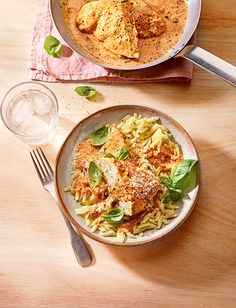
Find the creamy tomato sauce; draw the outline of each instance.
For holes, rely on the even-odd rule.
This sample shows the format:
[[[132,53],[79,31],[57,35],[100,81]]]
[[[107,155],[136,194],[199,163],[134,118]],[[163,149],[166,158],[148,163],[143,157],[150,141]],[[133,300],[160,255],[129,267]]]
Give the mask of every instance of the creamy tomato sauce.
[[[157,11],[161,14],[165,21],[166,25],[166,30],[162,35],[145,39],[140,37],[139,42],[139,59],[130,59],[120,56],[114,54],[103,46],[103,42],[98,41],[93,34],[84,33],[79,30],[76,24],[76,18],[81,7],[81,6],[90,1],[74,0],[65,0],[62,4],[62,14],[68,31],[71,36],[78,47],[91,56],[99,61],[110,65],[119,66],[131,66],[143,64],[156,60],[162,56],[167,55],[169,51],[178,41],[183,33],[188,13],[188,6],[186,0],[148,0],[148,3]]]

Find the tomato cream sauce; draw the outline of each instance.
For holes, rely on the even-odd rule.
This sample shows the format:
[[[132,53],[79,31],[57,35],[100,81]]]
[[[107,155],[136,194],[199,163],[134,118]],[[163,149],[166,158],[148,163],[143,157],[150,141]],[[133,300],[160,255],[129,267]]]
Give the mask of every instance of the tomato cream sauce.
[[[85,33],[80,31],[76,23],[76,19],[81,6],[90,1],[74,0],[64,0],[62,4],[62,13],[68,33],[70,34],[77,46],[96,60],[105,64],[116,66],[133,66],[148,63],[168,54],[171,48],[174,47],[180,38],[184,30],[188,14],[188,5],[186,0],[145,0],[150,5],[162,16],[166,26],[164,33],[157,37],[145,38],[139,38],[139,59],[131,59],[117,55],[108,50],[103,46],[103,42],[101,42],[92,34]]]

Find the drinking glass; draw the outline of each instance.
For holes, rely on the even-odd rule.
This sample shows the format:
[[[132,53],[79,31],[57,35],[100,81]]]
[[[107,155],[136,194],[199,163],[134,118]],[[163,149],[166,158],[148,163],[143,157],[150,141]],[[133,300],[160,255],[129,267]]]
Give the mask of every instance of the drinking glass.
[[[56,128],[58,117],[58,102],[56,97],[52,91],[46,86],[37,82],[23,82],[12,87],[6,94],[0,108],[2,120],[5,125],[13,134],[24,142],[33,145],[41,144],[49,140]]]

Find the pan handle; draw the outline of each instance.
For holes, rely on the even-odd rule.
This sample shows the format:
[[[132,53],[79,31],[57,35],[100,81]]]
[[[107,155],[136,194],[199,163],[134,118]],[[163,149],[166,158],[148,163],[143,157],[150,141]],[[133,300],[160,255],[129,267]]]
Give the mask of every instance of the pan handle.
[[[201,67],[218,76],[222,78],[226,81],[234,86],[236,86],[236,67],[229,63],[212,54],[201,48],[197,46],[193,46],[189,51],[188,49],[186,54],[181,52],[181,56],[187,59]]]

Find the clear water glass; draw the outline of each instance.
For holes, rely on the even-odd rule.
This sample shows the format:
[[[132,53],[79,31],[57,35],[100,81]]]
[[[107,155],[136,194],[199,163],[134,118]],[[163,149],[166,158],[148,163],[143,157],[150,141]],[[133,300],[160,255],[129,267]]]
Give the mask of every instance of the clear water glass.
[[[1,105],[1,116],[4,124],[13,134],[24,142],[32,145],[36,145],[44,143],[48,141],[54,132],[57,125],[58,115],[58,102],[56,97],[52,91],[49,88],[42,84],[37,82],[23,82],[12,87],[6,94]]]

